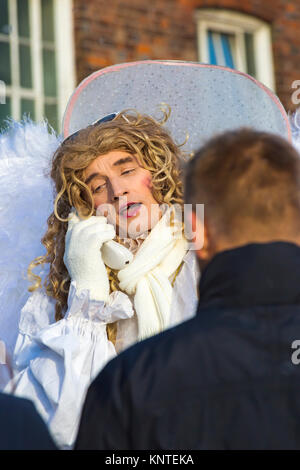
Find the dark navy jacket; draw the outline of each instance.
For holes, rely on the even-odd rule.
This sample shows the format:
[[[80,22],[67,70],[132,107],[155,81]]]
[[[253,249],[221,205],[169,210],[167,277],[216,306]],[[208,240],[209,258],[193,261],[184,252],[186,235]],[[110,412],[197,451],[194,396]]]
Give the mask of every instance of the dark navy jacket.
[[[55,445],[50,435],[46,425],[36,410],[34,405],[30,400],[2,393],[0,393],[0,450],[56,450]]]
[[[200,300],[196,317],[128,349],[108,364],[89,389],[82,417],[76,448],[101,449],[300,449],[300,363],[300,351],[292,348],[294,341],[300,339],[300,247],[290,243],[276,242],[268,244],[253,244],[217,254],[203,272],[200,282]]]

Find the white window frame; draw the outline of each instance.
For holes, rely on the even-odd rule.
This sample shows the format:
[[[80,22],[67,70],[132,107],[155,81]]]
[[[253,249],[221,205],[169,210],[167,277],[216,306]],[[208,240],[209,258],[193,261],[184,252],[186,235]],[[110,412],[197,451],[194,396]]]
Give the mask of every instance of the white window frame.
[[[195,14],[197,25],[198,47],[198,60],[203,63],[209,63],[208,34],[208,30],[232,34],[236,37],[234,54],[236,62],[236,69],[247,74],[246,61],[246,54],[244,37],[244,33],[249,33],[253,35],[254,47],[254,55],[256,74],[255,78],[275,92],[274,65],[273,60],[272,41],[271,28],[269,24],[261,20],[249,15],[223,9],[198,9]]]
[[[20,40],[18,36],[17,19],[17,0],[9,0],[8,4],[9,8],[9,23],[12,27],[9,35],[0,34],[0,41],[10,42],[11,72],[11,85],[5,85],[6,96],[11,98],[11,117],[17,120],[21,119],[21,98],[33,99],[35,103],[35,121],[41,121],[44,117],[44,107],[45,101],[50,104],[56,102],[58,109],[58,118],[59,132],[61,128],[62,119],[68,100],[72,93],[75,87],[74,31],[73,22],[73,9],[72,0],[54,0],[54,29],[56,64],[57,96],[53,98],[47,97],[46,100],[43,91],[42,48],[41,21],[41,0],[29,0],[30,40],[22,39],[21,43],[31,44],[32,89],[26,89],[21,87],[19,81],[19,50],[18,45]]]

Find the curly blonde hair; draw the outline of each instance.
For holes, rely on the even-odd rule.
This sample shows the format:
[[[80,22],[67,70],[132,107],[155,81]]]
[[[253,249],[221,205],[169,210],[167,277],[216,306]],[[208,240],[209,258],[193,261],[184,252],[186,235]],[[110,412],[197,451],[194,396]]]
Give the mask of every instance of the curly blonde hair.
[[[50,263],[50,271],[43,284],[46,294],[55,299],[55,321],[62,319],[66,311],[68,294],[71,280],[63,259],[65,248],[65,237],[68,226],[68,216],[72,207],[76,209],[80,218],[88,218],[95,214],[92,194],[90,189],[84,182],[84,171],[93,160],[100,156],[114,150],[121,150],[137,156],[144,168],[150,171],[152,176],[152,190],[155,200],[160,204],[183,204],[183,190],[181,178],[180,161],[181,153],[180,146],[176,145],[168,132],[162,125],[169,116],[165,111],[163,121],[158,121],[149,116],[128,110],[120,113],[111,121],[89,126],[64,141],[54,154],[52,162],[51,177],[55,185],[56,195],[53,211],[47,220],[48,228],[41,241],[46,248],[47,253],[34,259],[28,267],[28,277],[34,284],[28,288],[30,292],[42,287],[41,277],[33,273],[33,268],[46,263]],[[111,291],[118,288],[117,272],[108,269]],[[110,339],[114,341],[116,332],[115,325],[111,325],[108,329]]]

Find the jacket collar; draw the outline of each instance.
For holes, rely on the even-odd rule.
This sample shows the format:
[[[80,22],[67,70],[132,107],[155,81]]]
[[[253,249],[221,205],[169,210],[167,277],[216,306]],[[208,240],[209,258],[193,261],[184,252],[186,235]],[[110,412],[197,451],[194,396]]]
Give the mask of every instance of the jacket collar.
[[[200,279],[200,294],[199,309],[210,307],[248,307],[262,305],[300,304],[300,247],[292,243],[284,242],[274,242],[259,244],[251,244],[217,254],[205,268]]]

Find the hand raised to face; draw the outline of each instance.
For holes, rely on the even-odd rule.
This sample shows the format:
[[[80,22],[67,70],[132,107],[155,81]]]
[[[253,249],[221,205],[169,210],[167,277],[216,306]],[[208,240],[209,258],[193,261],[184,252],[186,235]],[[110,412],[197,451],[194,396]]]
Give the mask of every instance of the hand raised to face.
[[[100,251],[103,243],[113,239],[116,234],[113,226],[107,223],[107,219],[104,217],[93,216],[85,220],[81,220],[73,208],[69,216],[68,228],[65,239],[65,251],[63,260],[66,267],[72,280],[76,281],[76,287],[79,291],[85,289],[89,289],[91,299],[107,301],[109,294],[109,282],[105,266]]]

